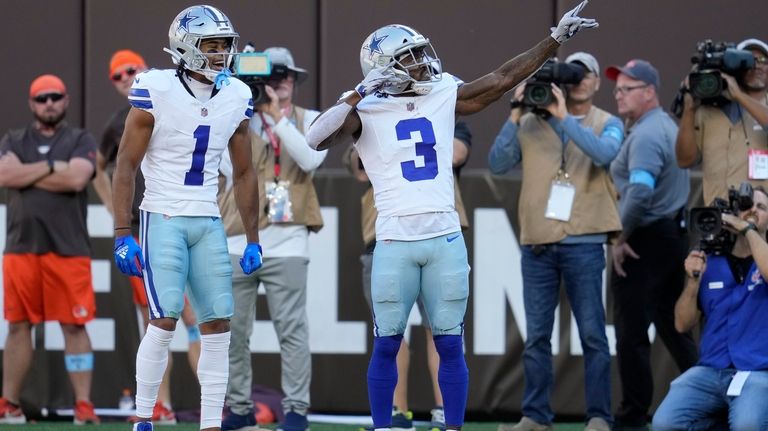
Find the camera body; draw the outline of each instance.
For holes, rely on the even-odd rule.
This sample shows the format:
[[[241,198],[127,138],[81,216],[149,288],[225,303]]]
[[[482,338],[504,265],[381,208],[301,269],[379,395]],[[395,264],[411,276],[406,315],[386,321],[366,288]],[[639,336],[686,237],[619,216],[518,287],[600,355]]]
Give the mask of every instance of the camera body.
[[[267,53],[251,51],[244,51],[235,57],[233,68],[235,76],[249,86],[252,92],[252,98],[254,106],[261,104],[270,102],[265,89],[266,84],[277,71],[278,67],[284,69],[282,73],[287,74],[287,68],[283,65],[279,65],[273,66],[269,56]]]
[[[742,212],[750,209],[753,205],[753,186],[748,182],[742,182],[737,190],[733,186],[729,189],[727,201],[721,198],[716,198],[710,207],[691,208],[689,223],[691,233],[699,236],[700,249],[708,254],[720,255],[731,250],[735,241],[735,235],[723,228],[722,215],[724,213],[737,215]]]
[[[522,105],[536,109],[544,109],[555,101],[551,86],[552,82],[557,85],[566,84],[579,84],[584,77],[585,73],[584,68],[574,64],[561,62],[551,59],[546,61],[542,67],[526,82],[523,95]]]
[[[697,52],[691,59],[692,63],[696,65],[695,71],[689,74],[689,88],[692,96],[696,99],[700,100],[703,104],[718,105],[728,100],[722,96],[722,92],[727,88],[727,82],[721,77],[721,72],[736,76],[754,67],[754,58],[751,51],[736,49],[734,43],[720,42],[714,42],[710,39],[697,43]]]

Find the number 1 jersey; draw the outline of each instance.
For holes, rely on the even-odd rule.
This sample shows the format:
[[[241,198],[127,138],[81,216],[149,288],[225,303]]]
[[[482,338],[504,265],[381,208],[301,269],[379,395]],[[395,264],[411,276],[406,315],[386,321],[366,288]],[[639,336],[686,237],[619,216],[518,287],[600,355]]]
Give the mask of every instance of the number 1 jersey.
[[[355,145],[374,190],[376,208],[378,212],[376,231],[377,240],[389,239],[410,241],[430,238],[460,230],[459,218],[455,210],[455,203],[452,164],[457,89],[461,81],[444,72],[440,81],[434,84],[428,95],[395,97],[377,94],[366,97],[356,107],[362,123],[362,133]]]
[[[151,113],[154,118],[154,127],[146,153],[141,165],[146,184],[144,196],[140,208],[145,211],[173,216],[220,216],[216,196],[218,188],[218,172],[222,154],[228,147],[229,139],[242,121],[251,118],[253,111],[250,88],[235,78],[229,77],[229,85],[225,85],[207,101],[200,101],[189,93],[174,70],[151,70],[136,76],[129,95],[129,102],[133,107]]]

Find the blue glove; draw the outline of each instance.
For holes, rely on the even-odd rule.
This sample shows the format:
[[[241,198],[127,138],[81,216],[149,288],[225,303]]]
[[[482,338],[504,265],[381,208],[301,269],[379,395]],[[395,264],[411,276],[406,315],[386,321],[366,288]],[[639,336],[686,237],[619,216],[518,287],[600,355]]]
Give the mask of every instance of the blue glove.
[[[143,277],[143,271],[144,263],[141,249],[131,234],[115,238],[114,254],[115,262],[117,266],[123,274],[141,277]]]
[[[248,243],[243,253],[243,256],[240,260],[240,265],[245,275],[250,274],[259,269],[263,265],[262,256],[262,247],[257,243]]]

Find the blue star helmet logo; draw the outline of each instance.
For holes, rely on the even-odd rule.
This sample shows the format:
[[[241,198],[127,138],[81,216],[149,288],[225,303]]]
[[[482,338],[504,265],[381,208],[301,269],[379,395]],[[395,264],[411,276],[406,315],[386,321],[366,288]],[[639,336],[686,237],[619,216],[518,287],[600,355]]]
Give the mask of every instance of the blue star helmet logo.
[[[187,12],[184,16],[179,19],[179,27],[185,29],[183,30],[189,31],[188,27],[190,22],[200,17],[192,15],[190,15],[190,12]]]
[[[372,37],[369,46],[366,48],[370,51],[369,58],[372,58],[373,54],[375,53],[384,54],[380,46],[384,39],[388,38],[388,34],[381,37],[377,37],[375,32]]]

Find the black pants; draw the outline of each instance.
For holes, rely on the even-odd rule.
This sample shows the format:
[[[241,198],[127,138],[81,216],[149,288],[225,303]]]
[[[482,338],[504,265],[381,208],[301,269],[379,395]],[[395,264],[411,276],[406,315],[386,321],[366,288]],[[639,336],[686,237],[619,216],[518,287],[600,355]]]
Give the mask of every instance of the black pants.
[[[690,333],[680,334],[674,329],[674,305],[683,289],[685,280],[684,261],[687,255],[688,239],[674,220],[663,219],[637,229],[628,240],[628,244],[639,255],[640,259],[626,258],[623,267],[628,276],[620,277],[613,270],[611,286],[614,297],[614,324],[616,329],[618,366],[622,384],[622,400],[616,415],[617,424],[628,426],[645,424],[653,395],[653,382],[650,361],[650,344],[647,333],[650,323],[654,323],[657,332],[682,372],[694,365],[697,360],[697,348]]]

